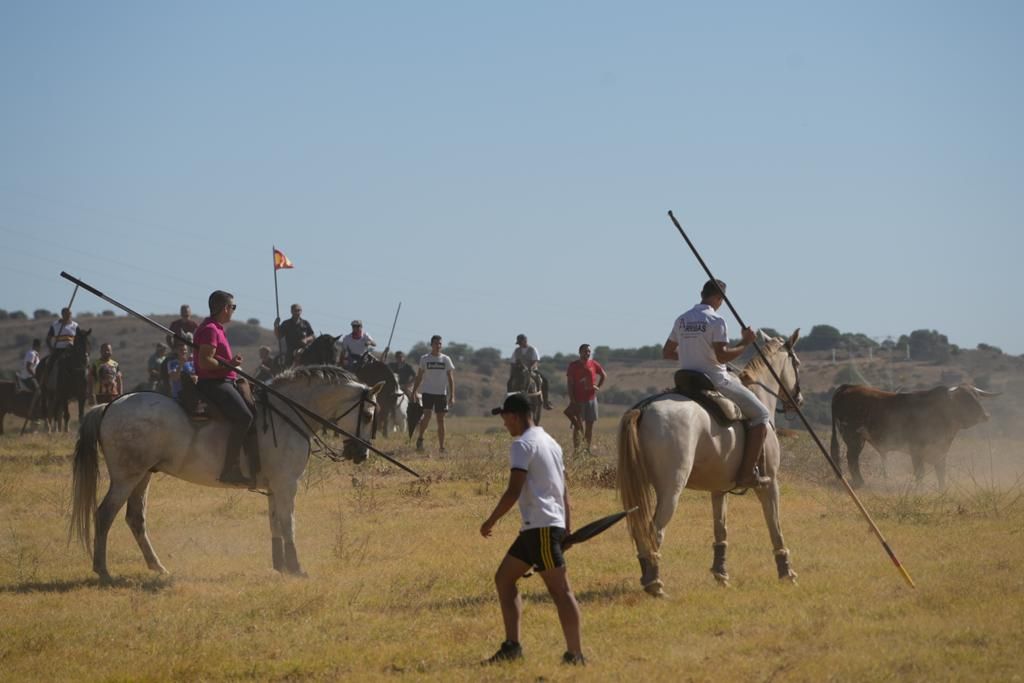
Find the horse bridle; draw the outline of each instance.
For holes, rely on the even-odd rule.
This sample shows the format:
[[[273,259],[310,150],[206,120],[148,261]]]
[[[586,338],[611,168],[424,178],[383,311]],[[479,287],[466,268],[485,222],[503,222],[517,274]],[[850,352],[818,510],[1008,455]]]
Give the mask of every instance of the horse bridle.
[[[322,451],[327,453],[329,458],[338,461],[345,457],[338,454],[335,449],[321,439],[315,429],[311,427],[305,417],[293,406],[289,404],[289,407],[301,423],[306,429],[305,433],[290,419],[277,408],[271,406],[268,401],[266,408],[278,413],[291,426],[308,439],[314,440]],[[376,400],[372,397],[371,388],[364,386],[359,399],[351,406],[338,415],[328,418],[328,421],[335,424],[354,410],[359,409],[359,415],[356,423],[355,438],[360,441],[366,441],[362,436],[363,414],[363,407],[367,404],[373,405],[376,411],[378,405]],[[371,436],[371,440],[375,437]]]
[[[795,404],[795,400],[801,393],[798,367],[799,363],[791,346],[786,343],[785,348],[787,352],[787,356],[793,367],[795,378],[795,382],[792,391],[788,392],[794,399],[793,403],[786,397],[786,393],[780,392],[776,392],[763,383],[758,381],[751,382],[751,385],[759,386],[768,393],[776,398],[781,406],[781,410],[777,407],[775,412],[786,414],[796,409]]]

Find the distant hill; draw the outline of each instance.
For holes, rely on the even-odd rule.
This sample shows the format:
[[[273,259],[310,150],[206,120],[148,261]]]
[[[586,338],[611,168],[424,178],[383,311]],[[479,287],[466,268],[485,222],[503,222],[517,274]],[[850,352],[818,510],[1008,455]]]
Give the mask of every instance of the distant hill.
[[[906,360],[905,353],[893,348],[854,349],[837,351],[834,362],[832,351],[802,351],[796,346],[801,360],[801,385],[806,400],[805,413],[816,424],[828,425],[831,392],[841,383],[869,384],[887,390],[913,390],[967,382],[987,390],[1003,392],[1003,396],[985,403],[994,420],[989,424],[997,433],[1024,437],[1024,357],[1010,356],[990,347],[977,350],[954,349],[943,362]],[[595,356],[611,377],[600,397],[602,415],[617,415],[648,394],[664,390],[672,383],[673,364],[651,358],[657,355],[648,347],[633,350],[598,347]],[[453,341],[445,348],[456,364],[457,401],[453,414],[481,416],[503,399],[509,363],[497,349],[475,349]],[[99,343],[110,342],[126,376],[126,387],[133,388],[146,380],[146,361],[164,335],[145,323],[127,316],[85,315],[75,317],[82,327],[93,330],[93,355],[98,354]],[[0,320],[0,376],[12,377],[33,337],[44,338],[51,320],[7,320]],[[227,327],[234,350],[245,357],[244,369],[254,371],[260,345],[278,348],[271,329],[235,321]],[[553,403],[562,408],[566,404],[565,367],[575,356],[543,357],[541,366],[551,382]],[[413,363],[426,347],[422,342],[406,352]],[[154,320],[166,326],[178,316],[174,315],[151,315]],[[558,410],[546,413],[546,420],[563,419]]]

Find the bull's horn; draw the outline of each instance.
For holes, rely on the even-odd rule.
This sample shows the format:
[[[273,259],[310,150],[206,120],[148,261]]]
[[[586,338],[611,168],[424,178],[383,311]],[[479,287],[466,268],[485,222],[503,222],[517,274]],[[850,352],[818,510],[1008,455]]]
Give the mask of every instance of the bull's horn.
[[[987,398],[992,398],[1000,396],[1003,392],[991,392],[983,390],[973,386],[969,387],[980,397]]]

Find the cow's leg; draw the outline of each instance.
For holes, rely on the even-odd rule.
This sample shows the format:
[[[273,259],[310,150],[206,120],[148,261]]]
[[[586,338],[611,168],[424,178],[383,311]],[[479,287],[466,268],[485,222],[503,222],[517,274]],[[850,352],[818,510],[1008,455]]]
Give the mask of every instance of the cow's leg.
[[[134,489],[128,499],[127,503],[126,520],[142,552],[150,570],[163,574],[169,573],[160,561],[153,548],[148,537],[145,520],[146,503],[151,474],[147,472],[144,478]]]
[[[853,434],[849,435],[843,435],[847,445],[847,457],[851,478],[851,485],[856,488],[863,486],[864,482],[860,472],[859,458],[865,444],[865,439],[858,434]]]
[[[785,545],[781,529],[779,502],[780,497],[778,480],[774,476],[769,486],[761,488],[755,490],[761,504],[766,523],[768,528],[774,553],[778,577],[781,580],[787,580],[795,583],[797,575],[790,567],[789,558],[789,552]]]
[[[714,536],[713,553],[713,564],[710,570],[719,585],[728,586],[729,577],[726,566],[727,534],[727,500],[725,492],[713,492],[711,496],[713,515]]]
[[[940,455],[936,455],[933,459],[933,462],[937,478],[940,491],[944,491],[945,489],[946,466],[947,454],[944,453]]]
[[[923,483],[924,475],[925,474],[924,469],[925,454],[919,451],[911,452],[911,456],[915,479],[917,484],[919,485]]]

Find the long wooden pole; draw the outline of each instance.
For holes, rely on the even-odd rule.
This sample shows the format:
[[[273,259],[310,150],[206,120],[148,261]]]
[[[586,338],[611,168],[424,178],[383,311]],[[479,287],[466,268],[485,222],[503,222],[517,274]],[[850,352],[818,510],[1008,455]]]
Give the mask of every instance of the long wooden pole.
[[[402,304],[400,300],[397,307],[388,341],[383,354],[382,362],[386,362],[390,349],[390,345],[392,342]]]
[[[843,476],[838,464],[834,462],[820,439],[775,370],[768,361],[756,340],[753,345],[766,366],[779,385],[780,390],[795,410],[803,424],[827,461],[866,520],[891,560],[911,588],[917,588],[908,572],[899,560],[847,480]],[[679,232],[710,279],[714,281],[716,279],[692,242],[685,232],[673,213],[669,210],[668,215]],[[747,327],[736,309],[724,291],[720,291],[723,299],[741,327]]]
[[[294,400],[221,358],[215,357],[219,365],[233,371],[250,382],[261,387],[270,394],[308,417],[327,429],[337,433],[364,446],[370,451],[417,477],[422,476],[391,456],[374,447],[371,443],[350,433]],[[199,348],[194,342],[174,332],[148,317],[141,314],[115,300],[77,278],[62,271],[59,276],[72,282],[100,298],[162,331],[181,342],[195,349]]]

